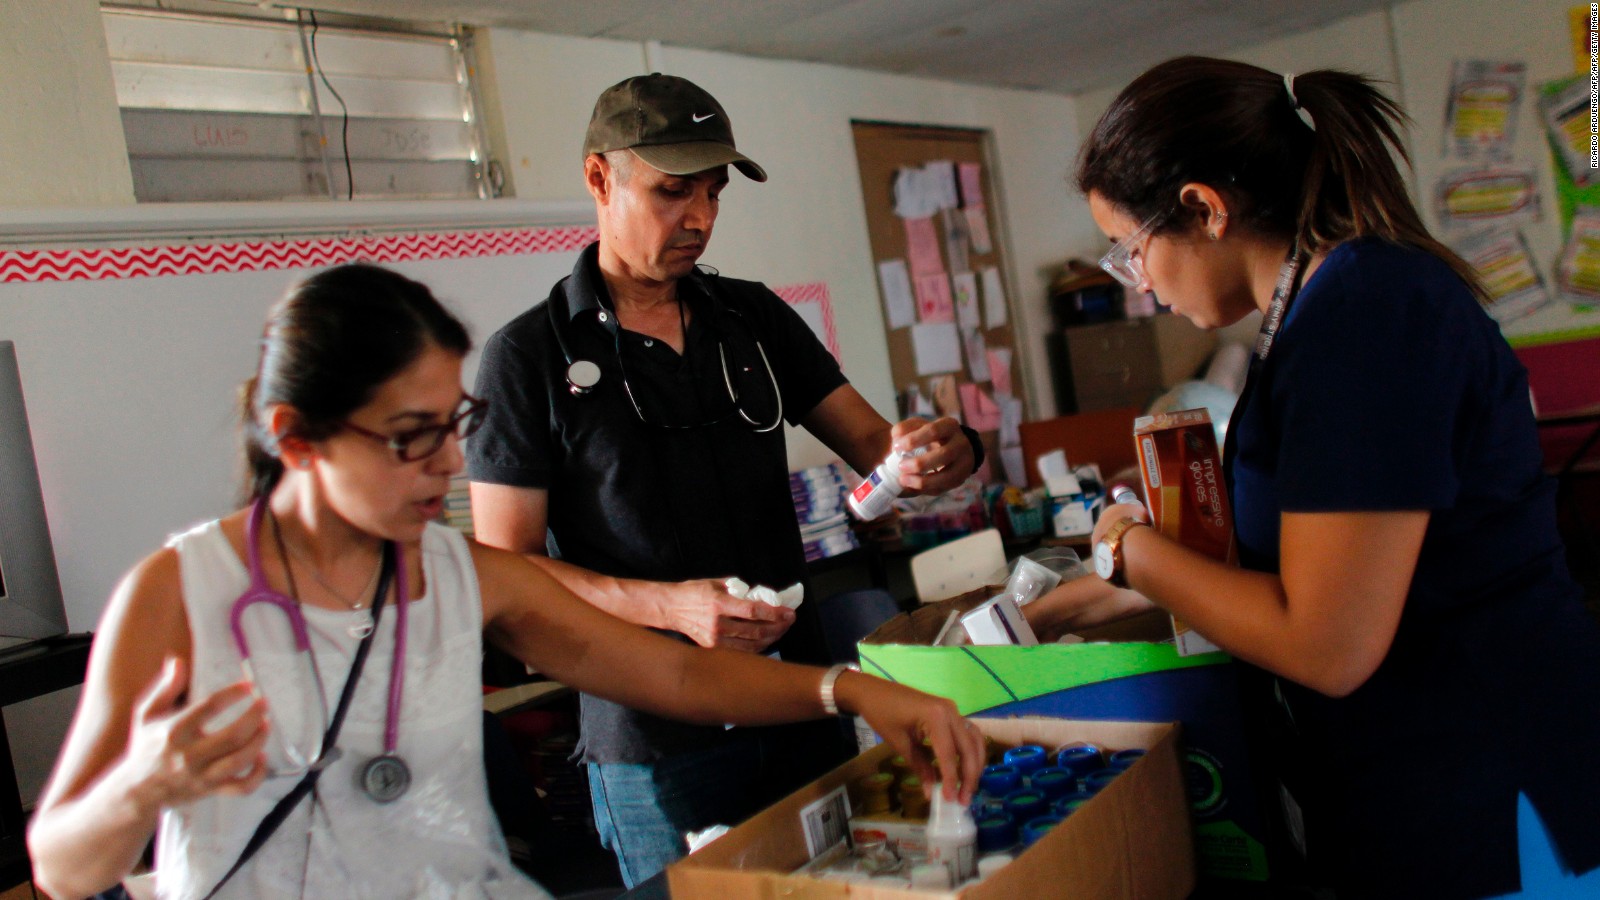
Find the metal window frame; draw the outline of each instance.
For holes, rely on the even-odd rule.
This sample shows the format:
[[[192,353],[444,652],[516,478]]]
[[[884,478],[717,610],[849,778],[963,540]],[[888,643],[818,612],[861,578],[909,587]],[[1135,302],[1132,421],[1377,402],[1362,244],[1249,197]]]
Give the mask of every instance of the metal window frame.
[[[415,40],[448,48],[454,68],[470,147],[466,161],[471,165],[471,178],[478,200],[502,196],[503,180],[495,174],[499,167],[489,156],[490,139],[482,111],[482,98],[475,76],[477,71],[473,30],[459,24],[432,26],[318,12],[317,31],[392,40]],[[308,114],[314,124],[326,198],[350,203],[338,189],[334,175],[335,167],[343,168],[345,152],[329,133],[329,115],[323,110],[318,82],[320,74],[312,63],[311,32],[307,9],[252,7],[226,13],[122,3],[101,3],[102,13],[142,16],[167,21],[183,20],[240,27],[261,27],[277,30],[294,29],[298,42],[309,100]],[[207,200],[194,202],[253,202],[236,200]],[[368,192],[367,197],[382,197],[382,192]],[[143,203],[184,202],[139,200]],[[286,198],[267,202],[294,202]],[[301,200],[317,196],[307,192]]]

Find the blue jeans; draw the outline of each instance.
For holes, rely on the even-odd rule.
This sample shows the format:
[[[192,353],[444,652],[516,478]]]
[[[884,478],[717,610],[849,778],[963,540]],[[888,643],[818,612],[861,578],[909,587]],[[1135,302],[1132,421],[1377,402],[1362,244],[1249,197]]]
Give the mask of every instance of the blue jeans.
[[[630,888],[653,876],[687,853],[685,834],[717,824],[735,825],[846,759],[845,745],[835,722],[735,731],[725,743],[713,748],[675,755],[652,763],[611,763],[587,765],[595,822],[602,843],[616,855],[623,882]]]

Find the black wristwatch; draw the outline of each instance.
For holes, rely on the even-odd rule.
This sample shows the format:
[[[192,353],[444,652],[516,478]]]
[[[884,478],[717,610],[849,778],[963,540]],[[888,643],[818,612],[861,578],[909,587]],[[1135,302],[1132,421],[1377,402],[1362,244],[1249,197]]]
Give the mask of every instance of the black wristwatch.
[[[976,430],[961,424],[960,429],[966,437],[971,445],[974,457],[973,474],[982,466],[985,459],[985,448],[980,436]]]

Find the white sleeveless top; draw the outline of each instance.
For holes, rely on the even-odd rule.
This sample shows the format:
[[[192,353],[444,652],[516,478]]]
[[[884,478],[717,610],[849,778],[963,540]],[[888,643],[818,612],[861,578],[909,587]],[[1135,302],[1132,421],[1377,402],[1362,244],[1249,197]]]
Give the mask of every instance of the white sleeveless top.
[[[382,753],[396,620],[393,604],[386,605],[337,742],[342,755],[324,770],[313,796],[304,797],[271,838],[218,894],[218,898],[549,898],[510,863],[503,837],[489,807],[483,763],[480,682],[482,610],[478,584],[466,540],[452,528],[430,523],[421,540],[427,593],[410,606],[401,721],[396,752],[412,771],[410,790],[390,804],[377,804],[358,788],[357,774],[371,758]],[[162,812],[157,837],[157,893],[162,898],[203,898],[231,867],[264,815],[299,781],[299,776],[271,777],[249,797],[215,796]],[[172,539],[180,557],[183,598],[192,639],[191,698],[204,697],[243,678],[230,626],[231,607],[248,585],[248,571],[214,520]],[[253,665],[262,678],[273,726],[290,735],[308,731],[294,726],[323,713],[314,700],[272,708],[274,695],[315,690],[307,655],[294,651],[284,614],[255,603],[245,626]],[[369,614],[303,607],[330,716],[335,709],[359,641],[348,630]],[[269,738],[268,763],[280,761]]]

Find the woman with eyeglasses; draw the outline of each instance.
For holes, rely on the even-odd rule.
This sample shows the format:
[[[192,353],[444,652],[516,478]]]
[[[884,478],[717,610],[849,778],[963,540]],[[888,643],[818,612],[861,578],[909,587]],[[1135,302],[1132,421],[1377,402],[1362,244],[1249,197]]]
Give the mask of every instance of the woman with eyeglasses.
[[[1404,157],[1401,109],[1363,77],[1326,69],[1288,77],[1238,62],[1189,57],[1160,64],[1133,81],[1106,110],[1082,151],[1076,178],[1099,228],[1116,243],[1102,265],[1121,281],[1208,329],[1263,314],[1250,374],[1228,430],[1225,461],[1240,566],[1226,565],[1186,549],[1152,529],[1141,505],[1114,504],[1100,517],[1093,540],[1115,590],[1069,586],[1037,604],[1035,622],[1061,627],[1162,606],[1248,665],[1290,821],[1303,820],[1303,850],[1343,897],[1480,897],[1519,889],[1519,797],[1536,810],[1565,866],[1580,873],[1600,865],[1600,639],[1569,573],[1555,523],[1552,481],[1543,474],[1525,371],[1480,305],[1482,287],[1470,266],[1426,231],[1392,155]]]
[[[28,834],[35,883],[55,898],[81,897],[111,888],[132,870],[153,834],[156,839],[156,887],[162,897],[301,897],[546,896],[512,867],[487,801],[483,767],[479,672],[483,636],[565,685],[699,723],[769,724],[858,711],[928,779],[970,787],[983,763],[983,739],[949,702],[858,673],[782,664],[754,654],[694,648],[622,622],[579,600],[521,556],[481,546],[435,520],[483,406],[460,389],[468,334],[422,285],[378,267],[350,264],[300,282],[268,315],[257,372],[243,392],[249,503],[246,508],[183,534],[136,566],[119,587],[101,621],[78,713]]]

